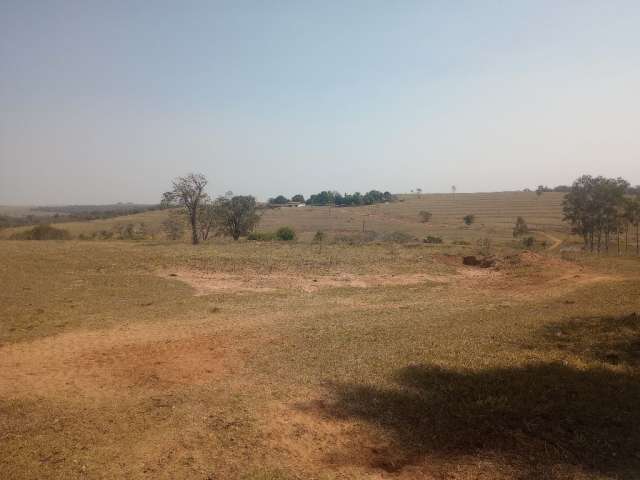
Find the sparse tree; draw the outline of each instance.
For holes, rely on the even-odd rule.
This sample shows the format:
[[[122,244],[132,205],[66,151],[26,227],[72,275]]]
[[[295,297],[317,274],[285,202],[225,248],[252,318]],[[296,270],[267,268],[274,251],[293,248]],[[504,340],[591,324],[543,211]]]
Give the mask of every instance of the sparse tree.
[[[526,234],[529,233],[529,229],[527,224],[523,217],[519,216],[516,221],[513,231],[513,235],[514,237],[518,237]]]
[[[303,195],[301,194],[295,194],[291,199],[292,202],[303,203],[305,202],[305,199]]]
[[[205,191],[206,186],[208,182],[204,175],[192,173],[184,177],[177,177],[173,182],[171,190],[163,194],[162,203],[165,206],[178,206],[183,208],[188,217],[192,233],[192,242],[194,245],[199,243],[198,226],[198,208],[208,197]]]
[[[431,220],[432,216],[432,213],[428,211],[420,211],[419,215],[422,223],[427,223]]]
[[[468,226],[472,225],[475,221],[475,215],[471,214],[469,214],[464,217],[463,218],[464,223]]]
[[[455,196],[455,195],[457,191],[457,189],[455,185],[452,185],[451,187],[451,191],[454,196]]]
[[[237,241],[241,236],[245,236],[249,234],[259,222],[260,216],[256,210],[256,202],[254,196],[234,196],[232,199],[220,198],[215,202],[215,214],[218,233],[230,236]]]

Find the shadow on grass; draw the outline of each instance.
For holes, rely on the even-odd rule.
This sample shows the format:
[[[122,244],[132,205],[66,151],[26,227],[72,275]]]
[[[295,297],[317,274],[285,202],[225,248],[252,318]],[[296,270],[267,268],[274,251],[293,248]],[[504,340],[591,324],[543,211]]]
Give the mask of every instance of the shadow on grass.
[[[394,379],[398,385],[394,388],[378,388],[360,385],[335,385],[334,402],[324,408],[326,413],[338,418],[360,419],[384,430],[385,436],[391,439],[386,458],[377,458],[372,466],[394,471],[419,463],[427,456],[439,456],[488,454],[521,472],[521,478],[553,478],[554,467],[561,466],[616,475],[620,478],[638,478],[640,471],[640,376],[600,369],[582,371],[560,364],[537,364],[532,366],[476,371],[451,371],[429,366],[416,366],[399,370]]]
[[[613,365],[619,365],[631,367],[640,367],[640,316],[634,313],[630,315],[617,317],[596,317],[580,318],[550,325],[543,330],[542,335],[543,339],[547,345],[556,349],[569,352],[587,361],[594,360]]]

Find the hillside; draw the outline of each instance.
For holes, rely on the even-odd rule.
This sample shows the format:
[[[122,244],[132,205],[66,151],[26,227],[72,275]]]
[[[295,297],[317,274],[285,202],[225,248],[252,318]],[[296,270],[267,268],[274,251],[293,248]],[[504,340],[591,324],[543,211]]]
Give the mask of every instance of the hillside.
[[[440,236],[447,242],[464,240],[469,241],[487,237],[499,242],[510,241],[515,220],[519,216],[524,217],[532,229],[562,233],[568,233],[567,225],[562,222],[561,208],[563,193],[546,193],[539,197],[533,192],[501,192],[497,193],[475,193],[403,195],[398,202],[356,207],[339,207],[309,206],[301,208],[287,207],[265,210],[258,231],[273,230],[285,225],[292,226],[303,240],[308,240],[319,230],[332,234],[354,233],[364,231],[381,233],[402,232],[420,238],[427,235]],[[167,211],[151,211],[143,213],[87,222],[59,223],[57,227],[67,229],[74,237],[83,234],[89,236],[96,231],[117,229],[131,223],[144,225],[146,233],[153,238],[163,238],[161,224],[167,215]],[[429,223],[421,223],[419,214],[422,210],[431,212],[433,216]],[[475,215],[475,223],[469,227],[464,225],[462,219],[467,214]],[[13,233],[24,229],[6,229],[0,233],[0,238],[7,238]]]

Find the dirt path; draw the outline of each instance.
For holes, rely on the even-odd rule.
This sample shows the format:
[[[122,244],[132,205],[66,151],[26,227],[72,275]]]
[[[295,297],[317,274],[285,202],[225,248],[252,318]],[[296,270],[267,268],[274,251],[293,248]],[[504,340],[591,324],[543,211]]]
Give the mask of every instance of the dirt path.
[[[543,231],[538,232],[540,233],[552,241],[554,243],[546,250],[553,251],[557,249],[558,249],[563,242],[563,240]]]

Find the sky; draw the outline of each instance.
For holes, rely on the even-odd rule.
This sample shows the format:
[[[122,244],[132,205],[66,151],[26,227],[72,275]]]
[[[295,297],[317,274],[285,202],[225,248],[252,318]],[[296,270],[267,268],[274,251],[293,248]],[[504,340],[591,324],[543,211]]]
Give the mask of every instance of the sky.
[[[0,4],[0,204],[21,205],[157,202],[176,176],[198,171],[208,176],[210,194],[251,194],[262,200],[278,194],[308,194],[327,189],[349,192],[377,189],[400,193],[419,188],[426,192],[447,192],[455,184],[459,192],[511,190],[568,183],[583,173],[622,176],[634,184],[640,183],[640,1],[575,0],[371,1],[101,1],[3,0]]]

